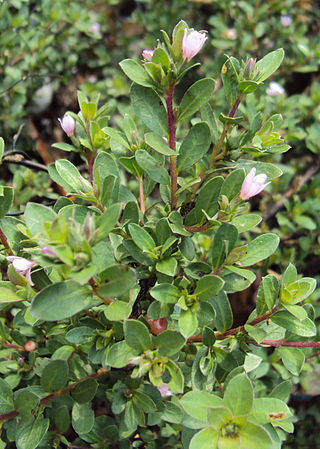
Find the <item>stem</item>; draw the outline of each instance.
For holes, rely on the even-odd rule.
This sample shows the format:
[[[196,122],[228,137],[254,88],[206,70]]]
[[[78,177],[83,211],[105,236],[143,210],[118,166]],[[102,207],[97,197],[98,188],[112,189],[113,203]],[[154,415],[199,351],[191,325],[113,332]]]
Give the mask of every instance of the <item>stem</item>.
[[[217,340],[223,340],[239,332],[243,332],[245,329],[245,325],[243,325],[236,328],[231,329],[223,333],[216,333],[215,336]],[[270,312],[268,312],[261,316],[253,320],[249,323],[245,324],[253,325],[257,324],[268,319],[278,310],[278,306],[277,306]],[[201,342],[202,340],[202,336],[200,333],[199,335],[193,336],[188,338],[187,342]]]
[[[90,278],[88,282],[92,288],[94,294],[100,298],[105,304],[109,305],[113,303],[113,301],[112,299],[107,297],[103,297],[98,291],[98,289],[93,278]]]
[[[21,346],[16,345],[9,343],[1,341],[0,340],[0,345],[5,346],[3,347],[15,349],[19,351],[25,351],[25,348]]]
[[[184,226],[184,229],[189,232],[203,232],[210,228],[212,226],[208,223],[200,226]]]
[[[0,240],[5,248],[7,249],[10,256],[14,256],[14,254],[8,242],[6,237],[1,228],[0,229]]]
[[[173,100],[174,86],[172,86],[167,93],[166,100],[167,109],[168,117],[169,139],[169,145],[172,150],[176,152],[176,124],[173,109]],[[170,166],[171,188],[171,203],[172,209],[175,209],[177,204],[177,199],[176,195],[177,189],[177,179],[176,160],[176,156],[170,156]]]
[[[283,340],[264,340],[260,342],[260,344],[272,346],[277,347],[283,346],[292,347],[299,347],[303,348],[308,347],[312,347],[319,348],[320,346],[320,342],[287,342]],[[251,341],[248,343],[257,343],[252,341]]]
[[[97,372],[90,375],[86,376],[67,386],[54,393],[47,396],[40,400],[39,404],[39,408],[40,407],[65,394],[69,392],[73,389],[80,383],[90,378],[98,378],[102,376],[108,372],[109,371],[103,368],[102,368],[97,371]],[[13,411],[8,413],[2,414],[0,414],[0,422],[4,422],[15,417],[19,415],[19,412],[15,411]]]
[[[139,192],[140,208],[142,213],[145,214],[146,209],[145,204],[144,192],[143,183],[143,178],[142,176],[138,178]]]
[[[218,141],[214,147],[211,155],[209,159],[209,167],[212,168],[218,156],[223,143],[226,136],[232,124],[224,124],[223,130],[221,135]],[[195,194],[197,190],[201,185],[203,181],[205,178],[206,172],[206,168],[205,167],[201,170],[200,175],[199,174],[201,180],[197,183],[193,185],[193,190],[194,194]],[[231,109],[228,115],[231,118],[233,118],[242,100],[242,95],[240,95]]]
[[[93,157],[92,153],[90,153],[87,158],[88,163],[88,167],[89,171],[91,185],[93,186],[94,182],[93,171],[93,167],[95,158]]]

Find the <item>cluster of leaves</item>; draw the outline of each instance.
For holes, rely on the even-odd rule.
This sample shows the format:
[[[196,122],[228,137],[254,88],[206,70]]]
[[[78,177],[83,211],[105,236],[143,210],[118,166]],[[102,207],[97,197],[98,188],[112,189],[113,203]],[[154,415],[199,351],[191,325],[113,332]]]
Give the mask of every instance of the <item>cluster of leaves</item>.
[[[110,120],[111,106],[100,106],[98,96],[78,95],[80,113],[69,113],[77,123],[71,144],[55,144],[57,148],[78,154],[88,165],[88,177],[69,160],[61,159],[48,167],[50,178],[67,192],[50,207],[28,202],[23,218],[7,216],[13,200],[13,188],[4,185],[0,199],[0,227],[5,237],[4,250],[33,260],[37,265],[32,272],[33,287],[10,265],[0,284],[2,357],[7,359],[0,367],[4,378],[0,384],[0,420],[4,421],[1,446],[22,449],[63,447],[73,444],[89,444],[93,447],[129,447],[240,448],[280,448],[287,432],[292,432],[294,418],[286,403],[292,384],[288,379],[298,379],[310,349],[300,349],[316,335],[315,313],[311,304],[303,303],[315,290],[315,279],[299,276],[291,263],[281,277],[267,271],[280,240],[277,235],[259,228],[260,214],[251,212],[239,196],[245,175],[254,167],[276,181],[283,172],[269,160],[289,149],[279,133],[283,118],[276,113],[267,118],[248,93],[256,92],[282,61],[283,50],[275,50],[254,64],[224,56],[221,76],[224,96],[227,101],[218,117],[213,114],[210,102],[216,82],[208,77],[198,80],[187,89],[172,110],[173,88],[189,70],[182,58],[182,40],[187,23],[181,21],[174,30],[172,40],[163,32],[165,44],[159,44],[150,61],[123,60],[120,67],[133,82],[130,92],[131,106],[118,121],[117,129]],[[233,318],[228,295],[245,289],[255,282],[262,262],[264,266],[255,309],[243,326],[232,328]],[[241,115],[235,116],[237,106],[247,98],[246,106],[240,106]],[[275,351],[265,351],[265,345],[278,347]],[[4,274],[8,264],[2,256]],[[37,345],[28,350],[30,341]]]

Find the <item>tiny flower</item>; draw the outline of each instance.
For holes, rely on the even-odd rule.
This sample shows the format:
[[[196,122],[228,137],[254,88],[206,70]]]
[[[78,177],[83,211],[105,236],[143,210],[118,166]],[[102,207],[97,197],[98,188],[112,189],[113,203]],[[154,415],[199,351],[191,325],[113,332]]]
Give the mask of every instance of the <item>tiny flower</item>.
[[[246,200],[260,193],[270,182],[266,183],[267,175],[263,173],[256,175],[256,168],[252,168],[245,178],[242,185],[240,193],[240,197],[242,200]]]
[[[149,61],[153,60],[152,59],[152,55],[153,57],[154,51],[152,50],[143,50],[142,55],[143,57]]]
[[[284,94],[285,92],[284,88],[278,83],[273,81],[274,82],[270,82],[269,86],[266,90],[266,93],[271,96],[275,96]]]
[[[24,360],[22,357],[19,357],[18,360],[19,365],[22,366],[23,366]]]
[[[8,256],[6,259],[10,262],[11,262],[14,269],[17,273],[25,277],[31,286],[35,285],[34,284],[31,279],[31,270],[32,268],[35,264],[35,262],[29,260],[22,257],[14,256]]]
[[[229,29],[228,29],[224,31],[223,36],[227,38],[232,40],[236,39],[237,35],[237,33],[235,29],[233,28]]]
[[[172,392],[170,390],[168,386],[168,384],[164,383],[162,383],[162,385],[158,387],[157,387],[162,397],[172,396]]]
[[[283,16],[281,16],[280,22],[281,20],[281,25],[284,27],[289,27],[291,25],[292,21],[293,20],[291,16],[285,15]]]
[[[25,342],[24,349],[28,352],[32,352],[36,350],[37,346],[36,342],[32,340],[31,340],[26,343]]]
[[[68,136],[70,136],[74,134],[75,126],[75,120],[69,115],[67,114],[66,113],[62,119],[58,118],[58,119],[63,130]]]
[[[89,29],[93,34],[98,35],[100,34],[100,24],[98,23],[92,23],[92,24],[89,28]]]
[[[200,32],[193,30],[190,32],[186,27],[184,34],[182,46],[183,48],[183,58],[187,61],[189,62],[201,49],[207,39],[207,36],[202,32]]]

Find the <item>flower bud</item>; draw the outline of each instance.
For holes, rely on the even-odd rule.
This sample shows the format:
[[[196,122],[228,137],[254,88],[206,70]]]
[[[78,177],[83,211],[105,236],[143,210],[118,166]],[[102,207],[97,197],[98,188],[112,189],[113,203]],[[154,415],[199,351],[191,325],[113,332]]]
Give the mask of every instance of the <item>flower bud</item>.
[[[149,61],[153,60],[152,59],[152,58],[154,51],[152,50],[143,50],[142,55],[143,57]]]
[[[69,136],[73,135],[74,134],[75,126],[75,120],[69,115],[67,114],[66,113],[62,119],[58,118],[58,119],[60,123],[61,127],[65,133]]]
[[[289,27],[291,24],[293,20],[291,16],[287,15],[283,15],[285,16],[281,16],[280,22],[281,20],[281,25],[284,27]]]
[[[31,340],[26,343],[25,342],[24,349],[28,352],[32,352],[36,350],[37,346],[36,342]]]
[[[242,200],[246,200],[260,193],[270,182],[266,183],[267,175],[263,173],[256,175],[256,168],[252,168],[245,178],[242,185],[240,192],[240,197]]]
[[[192,29],[190,33],[186,27],[184,34],[182,45],[183,51],[183,57],[185,60],[189,62],[201,49],[207,39],[207,37],[204,32],[200,32],[193,30]]]
[[[172,396],[172,393],[169,388],[167,383],[162,383],[162,385],[158,387],[157,387],[162,397]]]
[[[45,246],[41,248],[41,250],[44,255],[55,256],[57,255],[52,251],[51,251],[49,247]]]
[[[35,262],[29,260],[22,257],[14,256],[8,256],[6,259],[10,262],[11,262],[14,269],[17,273],[25,277],[31,286],[35,285],[34,284],[31,279],[31,270],[32,268],[35,264]]]

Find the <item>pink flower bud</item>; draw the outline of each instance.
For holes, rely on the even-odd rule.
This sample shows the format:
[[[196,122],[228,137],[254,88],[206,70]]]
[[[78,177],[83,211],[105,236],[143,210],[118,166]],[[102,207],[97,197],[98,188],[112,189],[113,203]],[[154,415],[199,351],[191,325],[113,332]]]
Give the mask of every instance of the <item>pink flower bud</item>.
[[[68,136],[70,136],[74,134],[75,126],[75,120],[69,115],[67,114],[66,113],[62,119],[62,121],[59,117],[58,119],[63,130]]]
[[[35,264],[35,262],[29,260],[22,257],[14,256],[8,256],[6,259],[10,262],[11,262],[14,269],[17,273],[25,277],[31,286],[35,285],[34,284],[31,279],[31,270],[32,268]]]
[[[19,357],[18,360],[19,365],[22,366],[23,366],[24,360],[22,357]]]
[[[37,346],[36,342],[31,340],[26,343],[25,343],[24,347],[27,352],[32,352],[36,350]]]
[[[168,386],[168,384],[164,383],[162,383],[162,385],[158,387],[157,387],[162,397],[172,396],[172,392],[170,390]]]
[[[285,15],[283,16],[281,16],[280,21],[281,21],[281,25],[284,27],[289,27],[291,24],[293,20],[291,16]]]
[[[152,58],[154,51],[152,50],[143,50],[142,55],[143,57],[149,61],[153,60],[152,59]]]
[[[252,168],[245,178],[242,185],[240,192],[240,197],[242,200],[246,200],[260,193],[270,182],[266,183],[267,175],[263,173],[256,175],[256,168]]]
[[[186,27],[184,34],[182,45],[183,49],[183,58],[187,61],[189,62],[201,49],[207,39],[207,37],[204,32],[200,32],[193,30],[192,29],[190,33]]]

